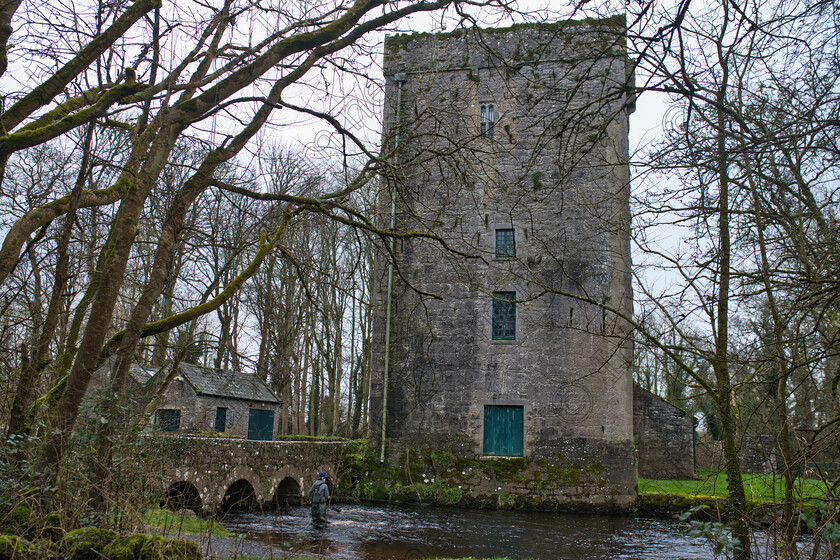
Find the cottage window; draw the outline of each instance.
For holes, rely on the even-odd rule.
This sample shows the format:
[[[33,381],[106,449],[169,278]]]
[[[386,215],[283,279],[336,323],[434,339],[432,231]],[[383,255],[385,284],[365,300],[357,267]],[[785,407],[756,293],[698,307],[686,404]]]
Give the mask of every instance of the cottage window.
[[[482,104],[480,107],[480,117],[481,135],[490,138],[494,138],[495,120],[495,112],[493,104]]]
[[[496,258],[501,258],[516,257],[514,229],[497,229],[495,233],[495,254]]]
[[[159,431],[178,431],[180,428],[181,410],[165,409],[157,409],[155,415],[155,423]]]
[[[216,411],[215,426],[215,431],[220,432],[225,432],[225,429],[227,422],[228,409],[225,407],[217,407]]]
[[[515,340],[516,327],[516,306],[515,302],[516,296],[516,292],[493,292],[492,322],[492,338],[496,340]]]
[[[523,456],[524,424],[524,406],[513,406],[485,405],[484,414],[483,455],[498,456],[519,457]]]

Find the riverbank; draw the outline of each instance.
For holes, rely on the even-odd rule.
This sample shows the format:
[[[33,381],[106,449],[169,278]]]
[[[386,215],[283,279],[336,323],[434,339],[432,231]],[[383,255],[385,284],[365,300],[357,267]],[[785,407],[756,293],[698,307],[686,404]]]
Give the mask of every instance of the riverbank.
[[[701,520],[725,520],[729,514],[727,474],[700,469],[693,480],[667,480],[639,479],[639,491],[634,510],[635,514],[650,516],[681,516]],[[776,522],[779,516],[784,490],[781,480],[771,475],[744,474],[744,483],[748,504],[755,524],[766,527]],[[812,519],[820,516],[830,490],[825,482],[817,479],[797,478],[795,493],[799,502],[796,508]]]
[[[337,494],[342,501],[364,504],[424,504],[472,509],[526,510],[598,514],[637,515],[659,517],[677,517],[685,514],[688,518],[702,520],[724,520],[728,513],[728,483],[726,474],[705,470],[698,471],[694,479],[688,480],[639,479],[637,499],[628,506],[616,507],[612,504],[595,504],[583,502],[552,502],[537,496],[514,495],[500,490],[496,492],[491,491],[479,498],[462,495],[443,477],[423,473],[409,481],[404,480],[405,473],[390,472],[396,469],[383,469],[367,478],[353,477],[350,488],[339,488]],[[758,525],[768,525],[774,521],[784,494],[781,480],[771,475],[746,474],[744,480],[748,502]],[[820,506],[830,490],[825,483],[816,479],[799,478],[797,482],[796,494],[803,510]],[[374,484],[374,481],[389,480],[389,484]]]

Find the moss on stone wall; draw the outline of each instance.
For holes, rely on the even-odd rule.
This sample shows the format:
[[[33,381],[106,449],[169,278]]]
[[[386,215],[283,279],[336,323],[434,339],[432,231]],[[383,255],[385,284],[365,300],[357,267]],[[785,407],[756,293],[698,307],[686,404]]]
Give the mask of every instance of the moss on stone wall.
[[[353,441],[345,438],[334,436],[319,436],[297,435],[279,435],[275,436],[275,441],[309,441],[332,442],[344,442]]]
[[[546,510],[601,509],[612,510],[627,509],[627,506],[606,502],[594,505],[587,499],[592,495],[603,494],[602,489],[607,485],[605,465],[595,461],[571,462],[562,454],[552,461],[542,458],[486,458],[457,455],[451,449],[409,448],[385,464],[380,464],[376,454],[363,439],[348,443],[343,459],[342,475],[343,481],[338,495],[341,499],[367,501],[386,501],[390,503],[423,503],[469,507],[508,509],[541,509]]]
[[[34,550],[31,543],[20,537],[15,535],[4,534],[0,534],[0,559],[19,559],[35,557]]]
[[[147,445],[140,446],[141,456],[148,459],[150,455],[157,457],[163,457],[168,462],[176,463],[181,461],[194,446],[192,442],[189,438],[178,436],[169,436],[156,434],[155,436],[148,436],[144,438]]]
[[[342,461],[342,477],[344,484],[338,495],[343,499],[385,501],[392,503],[429,503],[441,505],[455,505],[461,501],[463,494],[462,489],[454,484],[455,478],[454,473],[457,468],[457,457],[450,452],[442,452],[431,449],[416,449],[408,450],[401,455],[395,466],[380,465],[373,449],[363,440],[348,442]]]
[[[616,15],[600,19],[590,17],[578,20],[570,19],[549,23],[539,22],[515,24],[511,26],[502,28],[484,28],[480,29],[481,34],[487,37],[500,34],[507,34],[513,31],[528,29],[539,29],[554,32],[558,30],[582,27],[588,27],[601,30],[620,30],[626,28],[626,19],[624,15]],[[394,50],[405,47],[408,43],[419,38],[435,37],[439,40],[464,39],[472,29],[459,28],[450,32],[434,33],[421,33],[390,35],[386,41],[386,51]]]

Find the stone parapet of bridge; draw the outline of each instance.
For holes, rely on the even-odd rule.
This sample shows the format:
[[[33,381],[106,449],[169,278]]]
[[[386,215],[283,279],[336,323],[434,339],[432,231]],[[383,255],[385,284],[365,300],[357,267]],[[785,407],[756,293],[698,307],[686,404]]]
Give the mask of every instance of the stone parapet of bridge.
[[[336,480],[346,443],[314,441],[255,441],[231,438],[167,436],[144,437],[144,455],[149,465],[157,469],[165,500],[172,506],[208,512],[244,507],[258,507],[300,504],[319,471],[327,472],[331,488]]]

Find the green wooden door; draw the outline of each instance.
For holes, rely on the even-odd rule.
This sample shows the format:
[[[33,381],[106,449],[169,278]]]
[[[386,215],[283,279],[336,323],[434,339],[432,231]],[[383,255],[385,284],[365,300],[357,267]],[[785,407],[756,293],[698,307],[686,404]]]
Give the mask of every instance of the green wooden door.
[[[507,456],[523,456],[524,418],[522,406],[510,406],[486,405],[484,417],[484,455]]]
[[[268,410],[250,409],[247,439],[252,440],[258,440],[269,441],[273,439],[274,411]]]

